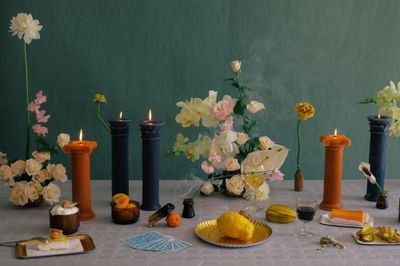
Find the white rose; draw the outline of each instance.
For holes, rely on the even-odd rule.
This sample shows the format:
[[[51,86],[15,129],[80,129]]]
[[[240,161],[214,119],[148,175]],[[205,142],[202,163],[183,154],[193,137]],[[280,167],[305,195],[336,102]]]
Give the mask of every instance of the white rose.
[[[18,160],[12,164],[11,165],[11,166],[14,176],[19,176],[25,173],[26,163],[26,162],[22,160]]]
[[[241,195],[241,194],[243,191],[245,184],[245,183],[240,175],[236,175],[231,178],[226,180],[225,184],[228,191],[236,195]]]
[[[33,177],[33,181],[41,183],[45,181],[46,180],[51,179],[50,173],[45,169],[41,169],[38,174],[34,175]]]
[[[231,68],[233,73],[238,74],[236,73],[240,72],[241,66],[241,61],[235,60],[231,62]]]
[[[202,194],[207,196],[211,195],[214,191],[214,187],[212,183],[208,181],[204,183],[201,188],[200,191]]]
[[[249,136],[245,133],[239,132],[237,132],[237,140],[236,140],[239,145],[243,145],[244,144],[249,140]]]
[[[30,159],[26,161],[26,165],[25,169],[28,175],[30,175],[30,176],[38,174],[42,167],[41,163],[34,159]]]
[[[247,103],[247,108],[251,113],[255,113],[263,109],[265,109],[265,108],[264,104],[256,101],[250,101],[248,105]]]
[[[34,151],[32,154],[33,158],[39,162],[42,163],[48,160],[50,160],[51,157],[49,152],[40,152]]]
[[[14,175],[11,167],[7,165],[1,165],[0,168],[0,180],[7,181],[8,181],[14,177]]]
[[[16,205],[20,205],[22,206],[27,204],[28,202],[28,193],[29,189],[28,184],[26,181],[20,181],[22,182],[17,182],[12,189],[10,197],[10,201]]]
[[[57,138],[57,142],[58,146],[62,148],[67,144],[70,142],[70,137],[69,135],[64,133],[60,133]]]
[[[28,185],[28,198],[32,201],[39,199],[41,191],[42,191],[42,185],[41,187],[40,183],[33,182],[29,182]]]
[[[275,144],[270,138],[266,136],[261,136],[263,137],[259,137],[259,143],[260,141],[259,147],[260,149],[265,150]]]
[[[7,156],[8,155],[0,151],[0,165],[4,165],[8,163]]]
[[[56,164],[58,165],[53,164],[49,164],[47,167],[47,169],[51,177],[52,177],[56,180],[58,180],[62,182],[66,182],[68,178],[67,179],[66,171],[65,167],[61,164]]]
[[[225,169],[228,171],[234,171],[240,169],[240,165],[237,159],[231,158],[227,158],[225,161]]]
[[[40,193],[42,194],[45,201],[51,204],[59,202],[59,197],[60,199],[61,192],[60,188],[56,185],[52,183],[50,183],[50,184],[43,188],[42,192]]]

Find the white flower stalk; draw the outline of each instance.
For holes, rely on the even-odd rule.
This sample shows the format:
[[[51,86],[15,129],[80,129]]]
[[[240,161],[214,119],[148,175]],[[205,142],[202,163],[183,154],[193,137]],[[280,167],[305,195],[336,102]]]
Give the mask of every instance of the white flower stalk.
[[[361,171],[371,184],[375,184],[378,188],[381,194],[383,191],[379,184],[376,180],[375,176],[372,173],[370,169],[370,164],[363,162],[362,161],[359,165],[359,170]]]
[[[17,35],[19,39],[23,38],[26,44],[30,44],[33,39],[40,39],[40,35],[39,32],[42,28],[44,26],[39,25],[40,22],[36,19],[34,20],[31,14],[21,13],[19,13],[16,17],[12,17],[9,28],[12,35],[13,36]]]

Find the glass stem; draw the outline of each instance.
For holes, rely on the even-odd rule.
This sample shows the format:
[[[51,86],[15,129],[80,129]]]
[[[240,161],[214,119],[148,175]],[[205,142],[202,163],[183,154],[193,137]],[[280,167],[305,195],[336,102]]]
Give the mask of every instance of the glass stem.
[[[301,230],[301,234],[305,234],[303,233],[307,232],[307,227],[306,222],[303,222],[302,229]]]

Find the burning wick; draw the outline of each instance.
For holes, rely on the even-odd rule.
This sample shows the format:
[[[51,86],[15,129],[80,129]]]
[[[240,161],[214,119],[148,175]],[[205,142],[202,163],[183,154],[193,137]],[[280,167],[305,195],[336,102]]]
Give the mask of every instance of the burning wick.
[[[337,129],[335,128],[334,132],[334,136],[337,136]]]
[[[381,117],[379,113],[378,115],[378,119],[382,118]]]
[[[119,115],[119,120],[122,120],[123,118],[123,112],[121,111]]]
[[[79,138],[80,143],[82,144],[83,133],[82,129],[80,129]]]
[[[151,124],[152,120],[152,113],[151,109],[149,109],[148,118],[148,122],[150,122]]]

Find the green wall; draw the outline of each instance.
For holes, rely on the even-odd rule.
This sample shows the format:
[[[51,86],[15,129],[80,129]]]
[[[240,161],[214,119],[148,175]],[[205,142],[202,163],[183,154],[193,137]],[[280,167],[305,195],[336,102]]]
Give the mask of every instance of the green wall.
[[[194,137],[197,130],[182,129],[175,123],[174,118],[178,110],[175,105],[177,101],[195,96],[206,97],[209,89],[219,89],[220,95],[233,92],[222,80],[230,75],[229,62],[234,59],[242,60],[242,81],[253,89],[252,98],[266,103],[267,110],[258,114],[259,123],[257,131],[288,147],[291,151],[282,169],[287,178],[292,178],[296,166],[295,159],[296,140],[295,133],[296,117],[292,108],[297,101],[308,100],[314,104],[317,112],[315,118],[302,124],[303,153],[301,165],[307,179],[317,179],[323,176],[324,150],[319,141],[319,135],[333,132],[334,127],[354,141],[352,146],[345,151],[344,178],[362,178],[357,169],[360,160],[368,160],[369,133],[366,116],[376,112],[376,107],[356,105],[357,100],[373,95],[391,80],[400,81],[400,1],[344,0],[287,1],[283,0],[269,1],[187,1],[109,1],[101,0],[61,1],[41,0],[29,1],[1,0],[0,5],[0,125],[0,150],[8,153],[10,157],[23,156],[25,118],[23,56],[23,44],[8,32],[9,20],[19,12],[29,12],[43,24],[40,40],[34,40],[29,47],[31,98],[36,90],[43,89],[49,98],[45,108],[52,116],[48,125],[50,131],[49,140],[54,139],[58,132],[66,132],[75,137],[82,126],[86,137],[99,143],[92,160],[92,178],[97,179],[110,179],[110,137],[97,120],[92,97],[97,92],[103,92],[109,100],[102,112],[105,117],[116,117],[121,109],[133,121],[131,135],[131,178],[141,179],[141,141],[137,122],[146,118],[148,110],[151,106],[155,118],[166,122],[160,148],[164,153],[171,147],[178,131]],[[184,158],[162,158],[161,173],[163,179],[190,178],[192,174],[202,175],[198,164],[194,164]],[[389,139],[387,177],[398,178],[399,166],[400,139]],[[61,161],[69,165],[69,158],[62,154]]]

